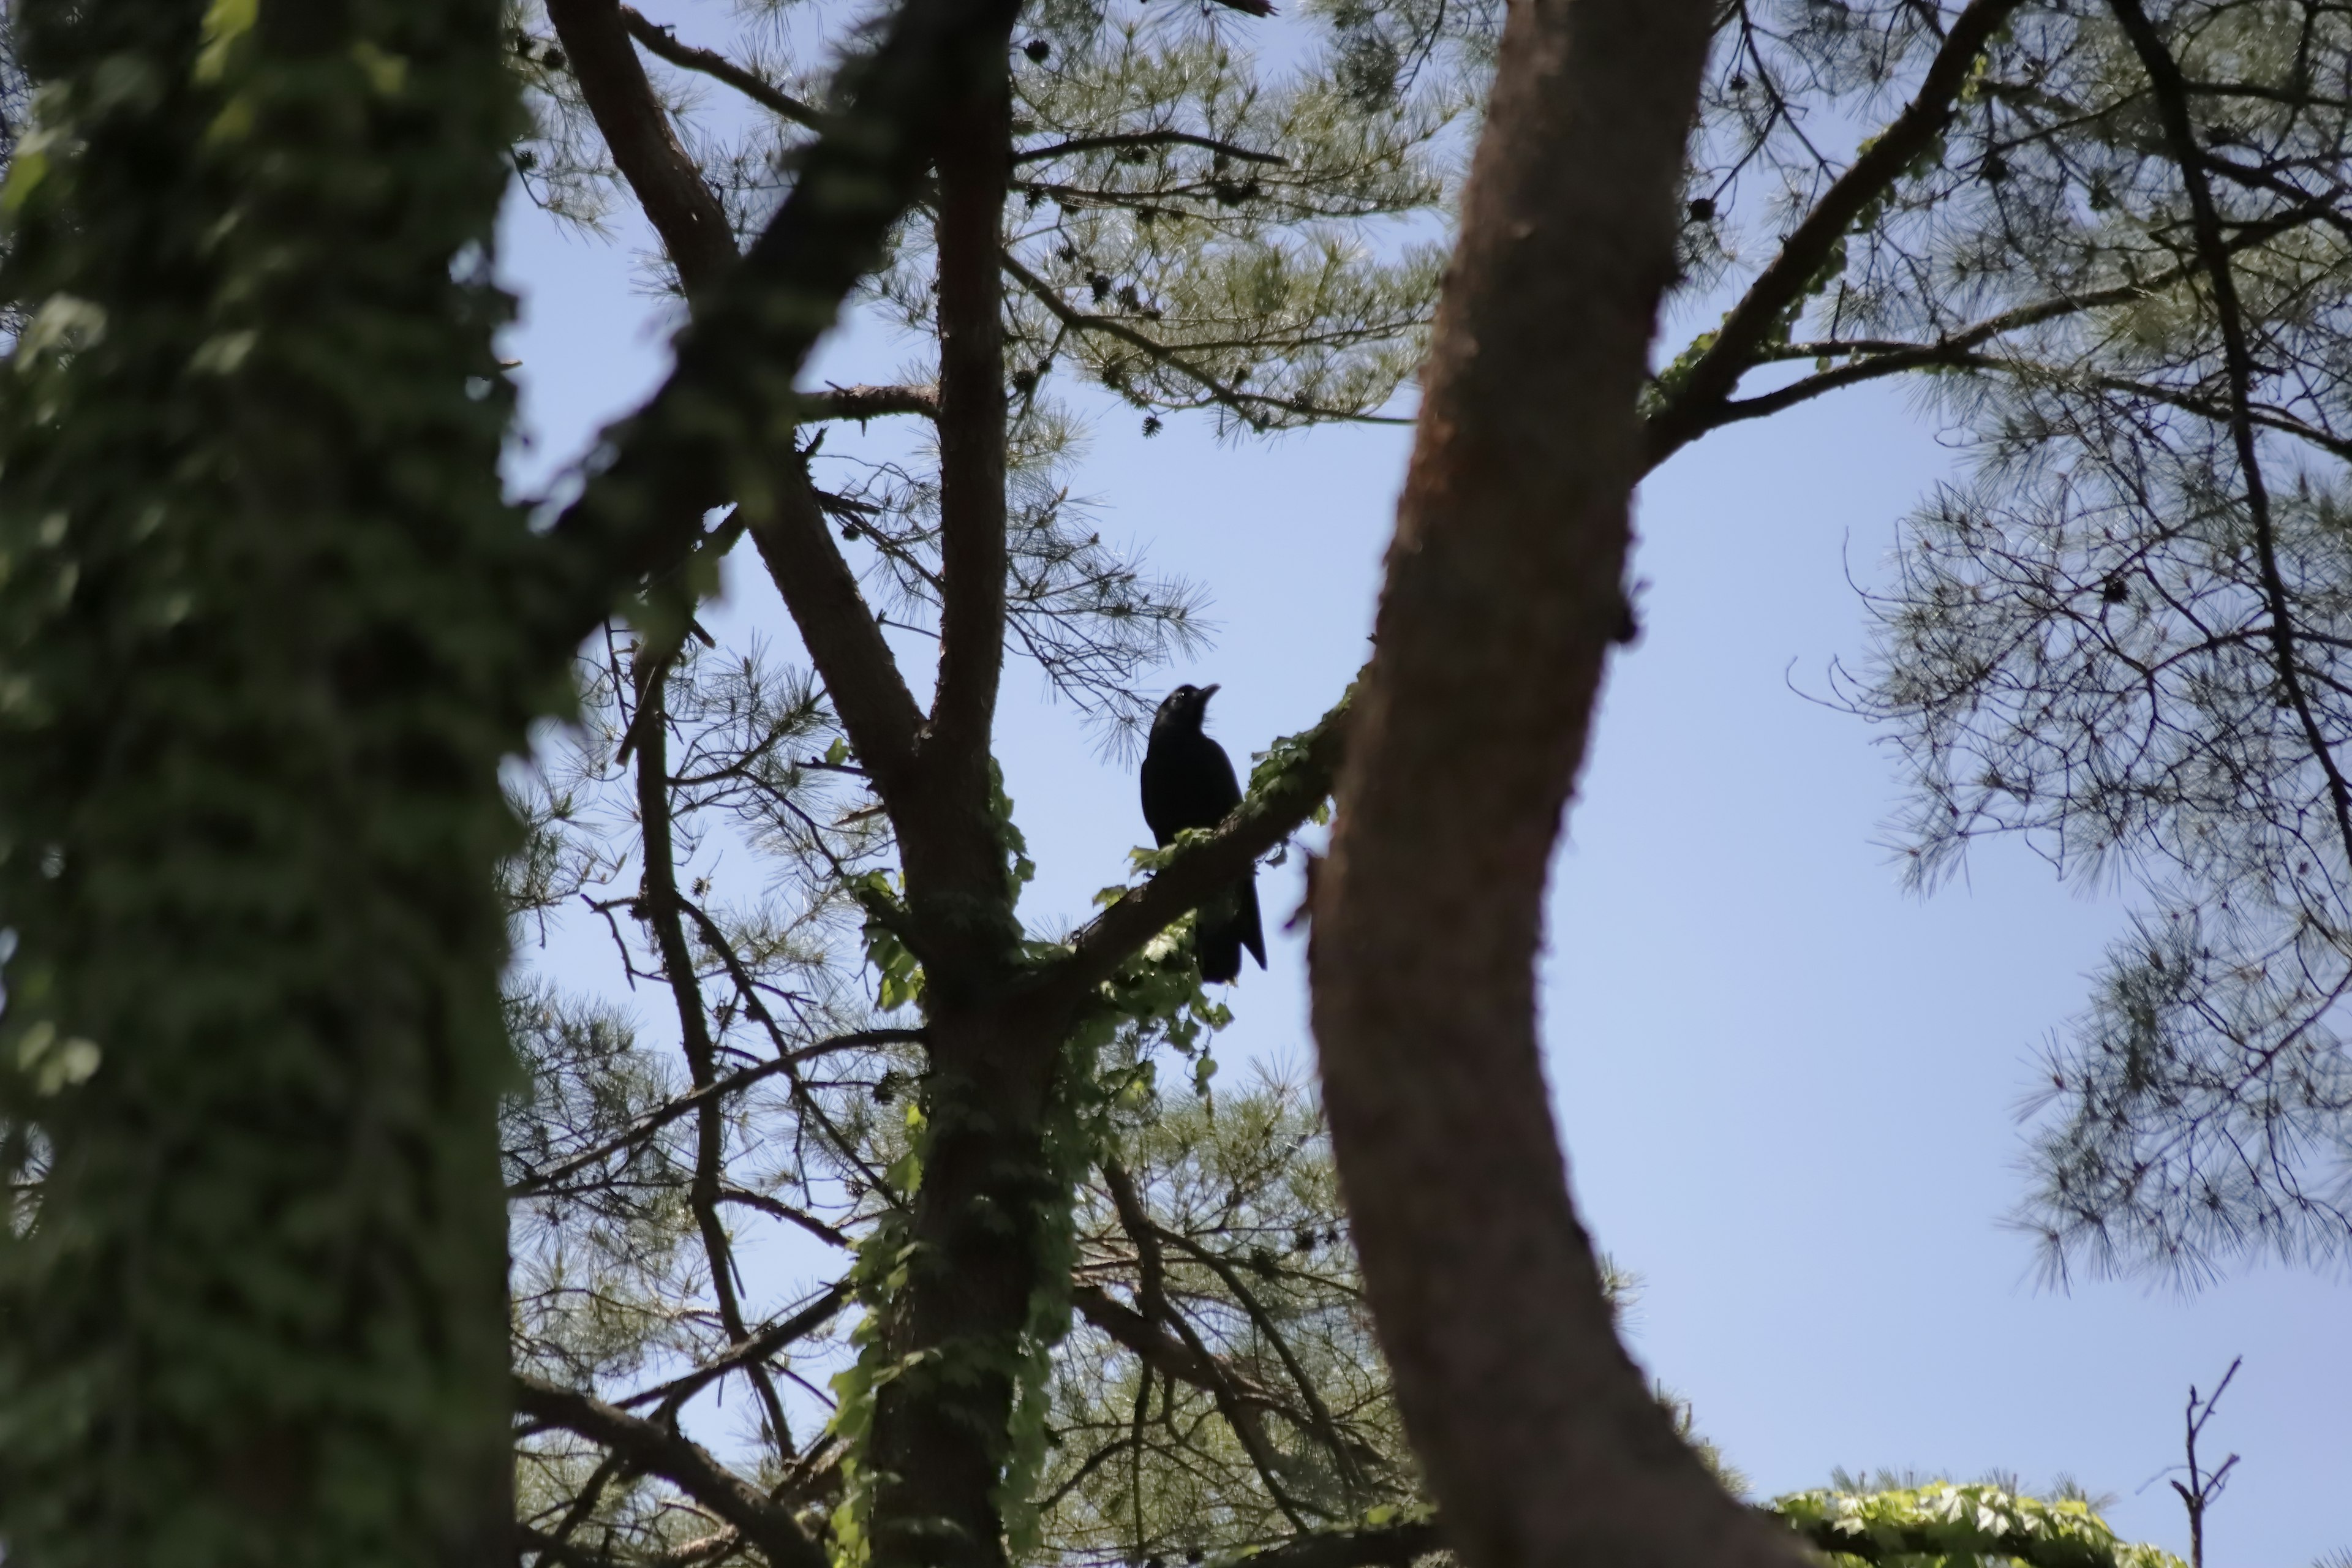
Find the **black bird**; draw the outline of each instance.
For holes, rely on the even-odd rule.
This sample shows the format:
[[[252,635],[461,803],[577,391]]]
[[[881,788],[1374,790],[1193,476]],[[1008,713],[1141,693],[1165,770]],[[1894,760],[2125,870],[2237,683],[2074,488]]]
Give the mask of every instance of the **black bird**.
[[[1141,770],[1142,809],[1159,846],[1165,847],[1185,829],[1214,827],[1242,801],[1235,771],[1223,749],[1202,731],[1205,704],[1220,688],[1213,684],[1204,687],[1179,686],[1163,700],[1156,713]],[[1264,969],[1265,958],[1253,868],[1230,893],[1201,908],[1196,921],[1196,948],[1203,981],[1230,982],[1237,978],[1244,946]]]

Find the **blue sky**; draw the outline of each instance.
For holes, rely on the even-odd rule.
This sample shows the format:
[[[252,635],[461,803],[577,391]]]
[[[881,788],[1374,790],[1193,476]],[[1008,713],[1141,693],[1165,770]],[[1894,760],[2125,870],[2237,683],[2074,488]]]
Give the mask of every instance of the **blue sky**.
[[[2081,898],[2016,846],[1979,852],[1964,881],[1926,900],[1903,893],[1883,835],[1900,782],[1866,725],[1807,702],[1831,658],[1864,649],[1864,611],[1846,578],[1876,575],[1899,517],[1953,460],[1897,389],[1860,390],[1709,437],[1655,475],[1637,500],[1645,637],[1612,668],[1591,762],[1554,872],[1543,1000],[1548,1068],[1578,1201],[1601,1244],[1644,1279],[1633,1347],[1765,1495],[1822,1483],[1831,1468],[1907,1467],[1964,1479],[1998,1467],[2041,1484],[2063,1473],[2119,1498],[2108,1516],[2123,1533],[2186,1552],[2186,1524],[2159,1472],[2179,1459],[2181,1401],[2242,1353],[2246,1363],[2208,1433],[2209,1457],[2243,1456],[2207,1532],[2219,1568],[2296,1568],[2352,1541],[2352,1298],[2343,1279],[2258,1268],[2189,1299],[2133,1282],[2040,1287],[2031,1241],[2000,1224],[2023,1188],[2014,1103],[2030,1080],[2034,1047],[2084,1004],[2087,973],[2126,920],[2121,900]],[[1098,501],[1103,529],[1210,591],[1214,645],[1165,679],[1222,681],[1210,725],[1237,759],[1321,714],[1361,661],[1410,432],[1350,426],[1221,447],[1203,418],[1175,417],[1151,440],[1124,411],[1102,425],[1076,488]],[[517,203],[505,227],[503,267],[524,308],[510,341],[531,445],[515,468],[529,482],[578,454],[599,423],[635,405],[665,370],[663,307],[637,287],[638,228],[590,241]],[[1035,927],[1078,918],[1143,838],[1133,774],[1016,665],[1000,717],[999,752],[1040,873],[1023,907]],[[1271,970],[1243,979],[1221,1058],[1308,1063],[1303,941],[1270,928]],[[878,331],[851,329],[823,350],[814,378],[887,378],[903,356]],[[792,637],[772,589],[734,569],[719,621]],[[1264,874],[1269,928],[1297,905],[1296,866]]]

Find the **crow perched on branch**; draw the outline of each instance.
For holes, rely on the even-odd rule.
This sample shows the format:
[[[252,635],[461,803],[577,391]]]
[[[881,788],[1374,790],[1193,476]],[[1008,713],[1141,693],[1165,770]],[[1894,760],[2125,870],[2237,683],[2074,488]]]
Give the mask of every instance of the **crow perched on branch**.
[[[1142,809],[1159,846],[1165,847],[1182,830],[1215,827],[1243,799],[1236,774],[1224,750],[1202,731],[1205,704],[1220,688],[1213,684],[1205,687],[1180,686],[1169,694],[1157,710],[1141,770]],[[1241,950],[1246,947],[1263,970],[1265,959],[1253,868],[1230,892],[1201,908],[1196,920],[1196,949],[1203,981],[1232,982],[1239,976]]]

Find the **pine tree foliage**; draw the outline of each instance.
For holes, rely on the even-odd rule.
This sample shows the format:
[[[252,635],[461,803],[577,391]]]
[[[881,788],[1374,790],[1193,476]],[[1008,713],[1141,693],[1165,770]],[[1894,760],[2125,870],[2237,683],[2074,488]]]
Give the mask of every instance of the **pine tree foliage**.
[[[1891,724],[1918,789],[1903,829],[1916,882],[1939,882],[1980,837],[2021,837],[2072,879],[2136,881],[2147,900],[2079,1021],[2048,1053],[2036,1191],[2020,1219],[2045,1238],[2053,1268],[2154,1266],[2189,1280],[2250,1255],[2336,1258],[2352,1239],[2352,1080],[2337,1007],[2352,983],[2352,805],[2338,753],[2349,739],[2342,476],[2346,446],[2344,178],[2352,173],[2342,18],[2323,6],[2179,4],[2130,26],[2138,7],[2019,7],[1982,65],[1938,163],[1903,184],[1811,312],[1819,338],[1781,351],[1855,367],[1913,352],[1943,373],[1928,384],[1973,445],[1974,475],[1934,496],[1905,524],[1894,584],[1873,602],[1882,635],[1855,704]]]

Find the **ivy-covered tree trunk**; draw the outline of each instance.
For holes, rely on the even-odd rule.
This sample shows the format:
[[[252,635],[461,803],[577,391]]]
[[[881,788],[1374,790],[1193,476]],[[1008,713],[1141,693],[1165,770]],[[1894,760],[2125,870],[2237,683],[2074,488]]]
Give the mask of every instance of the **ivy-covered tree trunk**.
[[[496,462],[509,407],[490,341],[504,309],[487,257],[517,112],[494,0],[29,0],[15,9],[20,49],[42,97],[4,199],[15,224],[5,290],[29,312],[0,422],[0,913],[11,949],[1,1039],[9,1155],[42,1183],[0,1245],[0,1533],[11,1568],[173,1564],[485,1564],[508,1559],[504,1227],[494,1113],[508,1067],[497,988],[507,944],[493,876],[514,832],[496,776],[554,669],[510,613],[530,533],[499,496]]]

